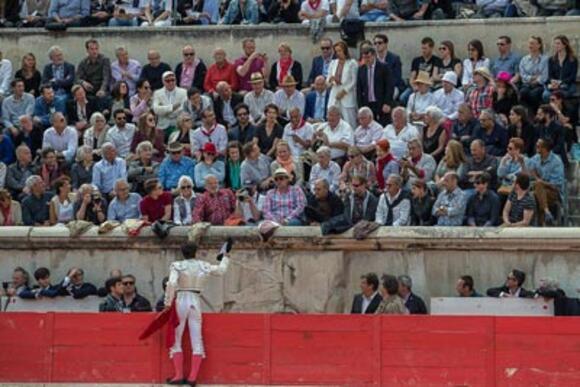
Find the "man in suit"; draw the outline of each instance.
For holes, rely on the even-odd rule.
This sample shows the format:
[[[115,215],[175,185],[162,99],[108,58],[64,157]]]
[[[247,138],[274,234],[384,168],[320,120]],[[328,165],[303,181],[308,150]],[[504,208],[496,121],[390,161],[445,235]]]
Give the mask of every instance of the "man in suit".
[[[324,38],[320,40],[320,45],[321,55],[313,58],[311,66],[311,70],[308,77],[307,84],[308,87],[312,87],[315,82],[316,78],[321,75],[326,79],[328,74],[328,70],[330,63],[334,57],[333,43],[330,38]]]
[[[233,93],[230,85],[226,81],[221,81],[217,84],[216,89],[218,95],[214,102],[214,108],[218,123],[226,127],[226,129],[230,129],[236,124],[237,120],[235,113],[235,109],[238,104],[243,103],[243,97],[237,93]]]
[[[381,302],[382,298],[378,291],[379,281],[378,276],[374,273],[369,273],[361,276],[360,288],[362,293],[355,295],[351,310],[351,314],[374,314]]]
[[[368,106],[372,111],[378,122],[383,126],[387,124],[389,119],[392,104],[393,90],[392,78],[389,69],[387,65],[377,60],[375,48],[369,47],[365,47],[362,51],[363,59],[365,64],[358,69],[357,80],[357,98],[358,106]]]
[[[51,85],[54,91],[57,96],[63,95],[68,96],[75,80],[75,69],[74,65],[65,61],[62,49],[58,46],[53,46],[48,50],[48,54],[50,61],[43,69],[42,83]]]
[[[183,61],[176,66],[175,71],[178,86],[187,90],[193,87],[203,91],[203,85],[207,69],[203,61],[197,57],[194,49],[191,45],[187,45],[182,49]]]
[[[405,84],[402,78],[402,66],[400,56],[388,50],[389,38],[384,34],[376,34],[373,40],[373,44],[377,53],[377,60],[387,65],[390,71],[393,86],[395,91],[397,88],[399,93],[403,91],[405,87]]]
[[[525,281],[526,277],[525,273],[522,271],[517,269],[513,269],[508,275],[505,284],[502,286],[488,289],[486,293],[491,297],[513,297],[530,298],[534,296],[534,292],[526,290],[522,286]]]
[[[326,80],[321,74],[315,78],[313,90],[306,95],[305,104],[304,119],[311,124],[318,124],[326,121],[327,106],[329,93],[326,87]]]
[[[372,222],[374,221],[378,204],[378,199],[367,189],[367,180],[364,176],[356,175],[351,178],[351,193],[344,199],[344,210],[345,216],[349,219],[352,226],[362,220]]]
[[[425,303],[422,298],[421,298],[412,292],[412,280],[410,276],[406,275],[402,275],[398,277],[399,285],[399,294],[403,299],[405,303],[405,307],[408,309],[410,314],[427,314],[427,309]]]
[[[184,104],[188,99],[186,90],[176,85],[176,75],[171,71],[166,71],[162,76],[163,88],[155,91],[153,95],[153,111],[158,117],[158,128],[164,129],[166,139],[176,128],[176,124],[177,118],[182,111]]]

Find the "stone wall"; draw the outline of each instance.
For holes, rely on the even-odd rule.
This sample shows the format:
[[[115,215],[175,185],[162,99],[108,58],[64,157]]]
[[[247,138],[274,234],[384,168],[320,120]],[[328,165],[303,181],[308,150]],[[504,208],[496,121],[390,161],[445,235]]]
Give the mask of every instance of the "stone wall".
[[[202,242],[200,256],[213,261],[215,250],[229,234],[237,241],[230,270],[225,277],[212,280],[205,295],[215,311],[250,312],[307,312],[311,313],[340,312],[349,310],[353,294],[357,292],[360,274],[372,271],[379,273],[410,274],[415,283],[414,290],[428,301],[433,296],[453,296],[456,278],[464,274],[472,274],[478,291],[503,283],[509,270],[517,267],[529,274],[525,286],[533,289],[543,277],[557,278],[569,296],[576,296],[576,288],[580,287],[579,228],[519,229],[424,228],[382,228],[365,240],[357,241],[348,233],[324,238],[315,227],[280,228],[268,244],[261,243],[254,229],[219,227],[210,229]],[[152,301],[161,295],[161,280],[166,275],[169,263],[177,257],[179,245],[185,241],[188,229],[184,227],[173,228],[168,239],[160,241],[146,228],[139,237],[129,238],[120,230],[99,236],[95,227],[79,238],[70,238],[67,228],[0,228],[0,281],[9,280],[12,268],[20,265],[31,272],[41,266],[50,267],[55,280],[62,278],[72,265],[85,268],[86,280],[101,285],[112,268],[119,268],[138,277],[138,290]]]
[[[272,62],[278,58],[277,45],[281,42],[288,42],[293,49],[293,56],[302,63],[306,79],[310,68],[311,58],[319,53],[318,46],[313,44],[308,34],[308,28],[301,25],[285,25],[281,26],[261,25],[251,27],[237,26],[147,28],[110,28],[70,29],[63,33],[50,33],[41,29],[3,29],[0,34],[0,47],[5,57],[13,61],[15,70],[19,68],[23,54],[33,52],[41,66],[47,62],[46,51],[52,45],[57,44],[66,49],[66,60],[76,64],[85,56],[84,42],[91,37],[98,39],[102,44],[102,52],[114,59],[114,49],[119,45],[127,46],[132,57],[146,63],[146,48],[155,48],[161,51],[163,60],[173,66],[181,61],[181,47],[191,43],[204,61],[212,63],[212,53],[215,47],[223,47],[230,55],[230,60],[240,56],[242,38],[253,37],[257,40],[258,49],[267,53]],[[578,53],[580,46],[580,17],[552,17],[545,18],[427,21],[381,24],[371,23],[366,25],[366,37],[371,39],[377,33],[386,33],[390,39],[390,49],[401,56],[405,74],[408,74],[412,58],[418,55],[422,37],[431,36],[436,42],[451,40],[455,43],[457,56],[465,59],[468,40],[477,38],[483,41],[486,55],[495,58],[497,51],[495,44],[498,35],[511,35],[515,51],[526,52],[527,40],[530,35],[543,36],[548,53],[552,37],[559,34],[566,34]],[[327,35],[336,40],[340,37],[337,26],[327,27]]]

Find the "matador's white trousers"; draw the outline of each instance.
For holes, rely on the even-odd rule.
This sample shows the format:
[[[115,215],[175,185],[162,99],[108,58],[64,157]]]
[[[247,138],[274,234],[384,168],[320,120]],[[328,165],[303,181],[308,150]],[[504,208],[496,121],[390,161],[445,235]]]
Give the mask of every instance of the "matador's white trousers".
[[[192,351],[193,355],[199,355],[205,358],[205,354],[202,335],[202,315],[200,294],[189,291],[178,291],[176,295],[176,309],[179,320],[179,324],[176,328],[175,333],[175,343],[170,349],[170,357],[173,357],[173,354],[182,352],[182,338],[186,323],[188,327],[191,341]]]

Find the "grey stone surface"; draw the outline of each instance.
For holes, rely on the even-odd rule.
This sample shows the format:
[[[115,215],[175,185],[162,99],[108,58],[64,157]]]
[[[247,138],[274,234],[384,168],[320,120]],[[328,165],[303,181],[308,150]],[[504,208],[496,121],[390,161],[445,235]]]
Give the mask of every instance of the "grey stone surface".
[[[455,281],[462,274],[472,275],[480,292],[503,283],[509,270],[519,268],[527,273],[526,288],[533,288],[545,277],[557,278],[568,295],[576,296],[580,275],[580,241],[578,228],[481,229],[461,228],[382,228],[365,240],[353,240],[349,233],[324,238],[317,227],[280,228],[268,243],[259,242],[255,229],[246,228],[213,227],[201,241],[199,257],[214,263],[217,248],[229,234],[237,240],[230,269],[224,277],[212,278],[204,295],[208,302],[207,311],[300,313],[342,313],[350,310],[353,295],[359,291],[360,275],[369,272],[411,275],[414,281],[414,291],[423,297],[428,304],[431,297],[455,296]],[[22,266],[32,274],[37,267],[46,266],[52,271],[53,283],[61,280],[71,266],[83,267],[87,280],[101,287],[111,270],[118,268],[137,277],[138,291],[154,303],[161,294],[161,281],[167,274],[169,264],[178,257],[179,247],[186,239],[188,228],[174,228],[167,240],[159,241],[146,228],[138,237],[127,237],[121,232],[99,235],[93,230],[78,238],[68,238],[68,230],[56,228],[32,229],[29,234],[27,228],[2,228],[0,234],[0,281],[9,280],[13,267]]]

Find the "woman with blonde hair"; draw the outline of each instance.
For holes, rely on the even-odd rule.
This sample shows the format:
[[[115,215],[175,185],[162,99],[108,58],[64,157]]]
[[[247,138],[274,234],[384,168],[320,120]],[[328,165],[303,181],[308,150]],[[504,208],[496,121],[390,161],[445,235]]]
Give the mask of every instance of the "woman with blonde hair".
[[[63,176],[54,183],[54,188],[55,194],[50,201],[49,206],[49,215],[50,225],[65,224],[73,220],[74,220],[74,194],[71,193],[71,180],[67,176]]]
[[[292,75],[297,83],[297,90],[301,89],[303,78],[302,64],[292,58],[292,48],[286,43],[280,43],[278,47],[278,51],[280,59],[274,63],[272,65],[269,78],[269,84],[271,89],[276,90],[278,87],[288,75]]]
[[[92,182],[92,172],[94,164],[93,149],[87,145],[83,145],[78,148],[76,156],[76,162],[72,165],[71,169],[72,189],[77,190],[81,185]]]
[[[465,167],[467,161],[462,144],[455,140],[450,140],[445,149],[445,154],[439,163],[435,173],[435,182],[438,186],[444,175],[448,172],[454,171],[460,177],[464,175]]]
[[[294,185],[301,186],[303,182],[303,173],[302,164],[297,162],[293,159],[289,144],[286,140],[282,140],[277,143],[276,149],[276,157],[274,161],[270,164],[270,169],[272,177],[275,171],[279,168],[283,168],[293,177],[292,182]]]
[[[40,72],[36,69],[36,59],[34,53],[28,53],[23,56],[21,68],[14,74],[14,79],[23,79],[25,87],[25,91],[31,94],[36,97],[39,95],[39,91],[41,82],[41,76]]]
[[[175,142],[182,144],[183,148],[183,154],[188,157],[191,157],[191,138],[193,134],[193,119],[190,113],[183,112],[177,117],[176,124],[176,128],[177,130],[170,134],[168,144]]]

